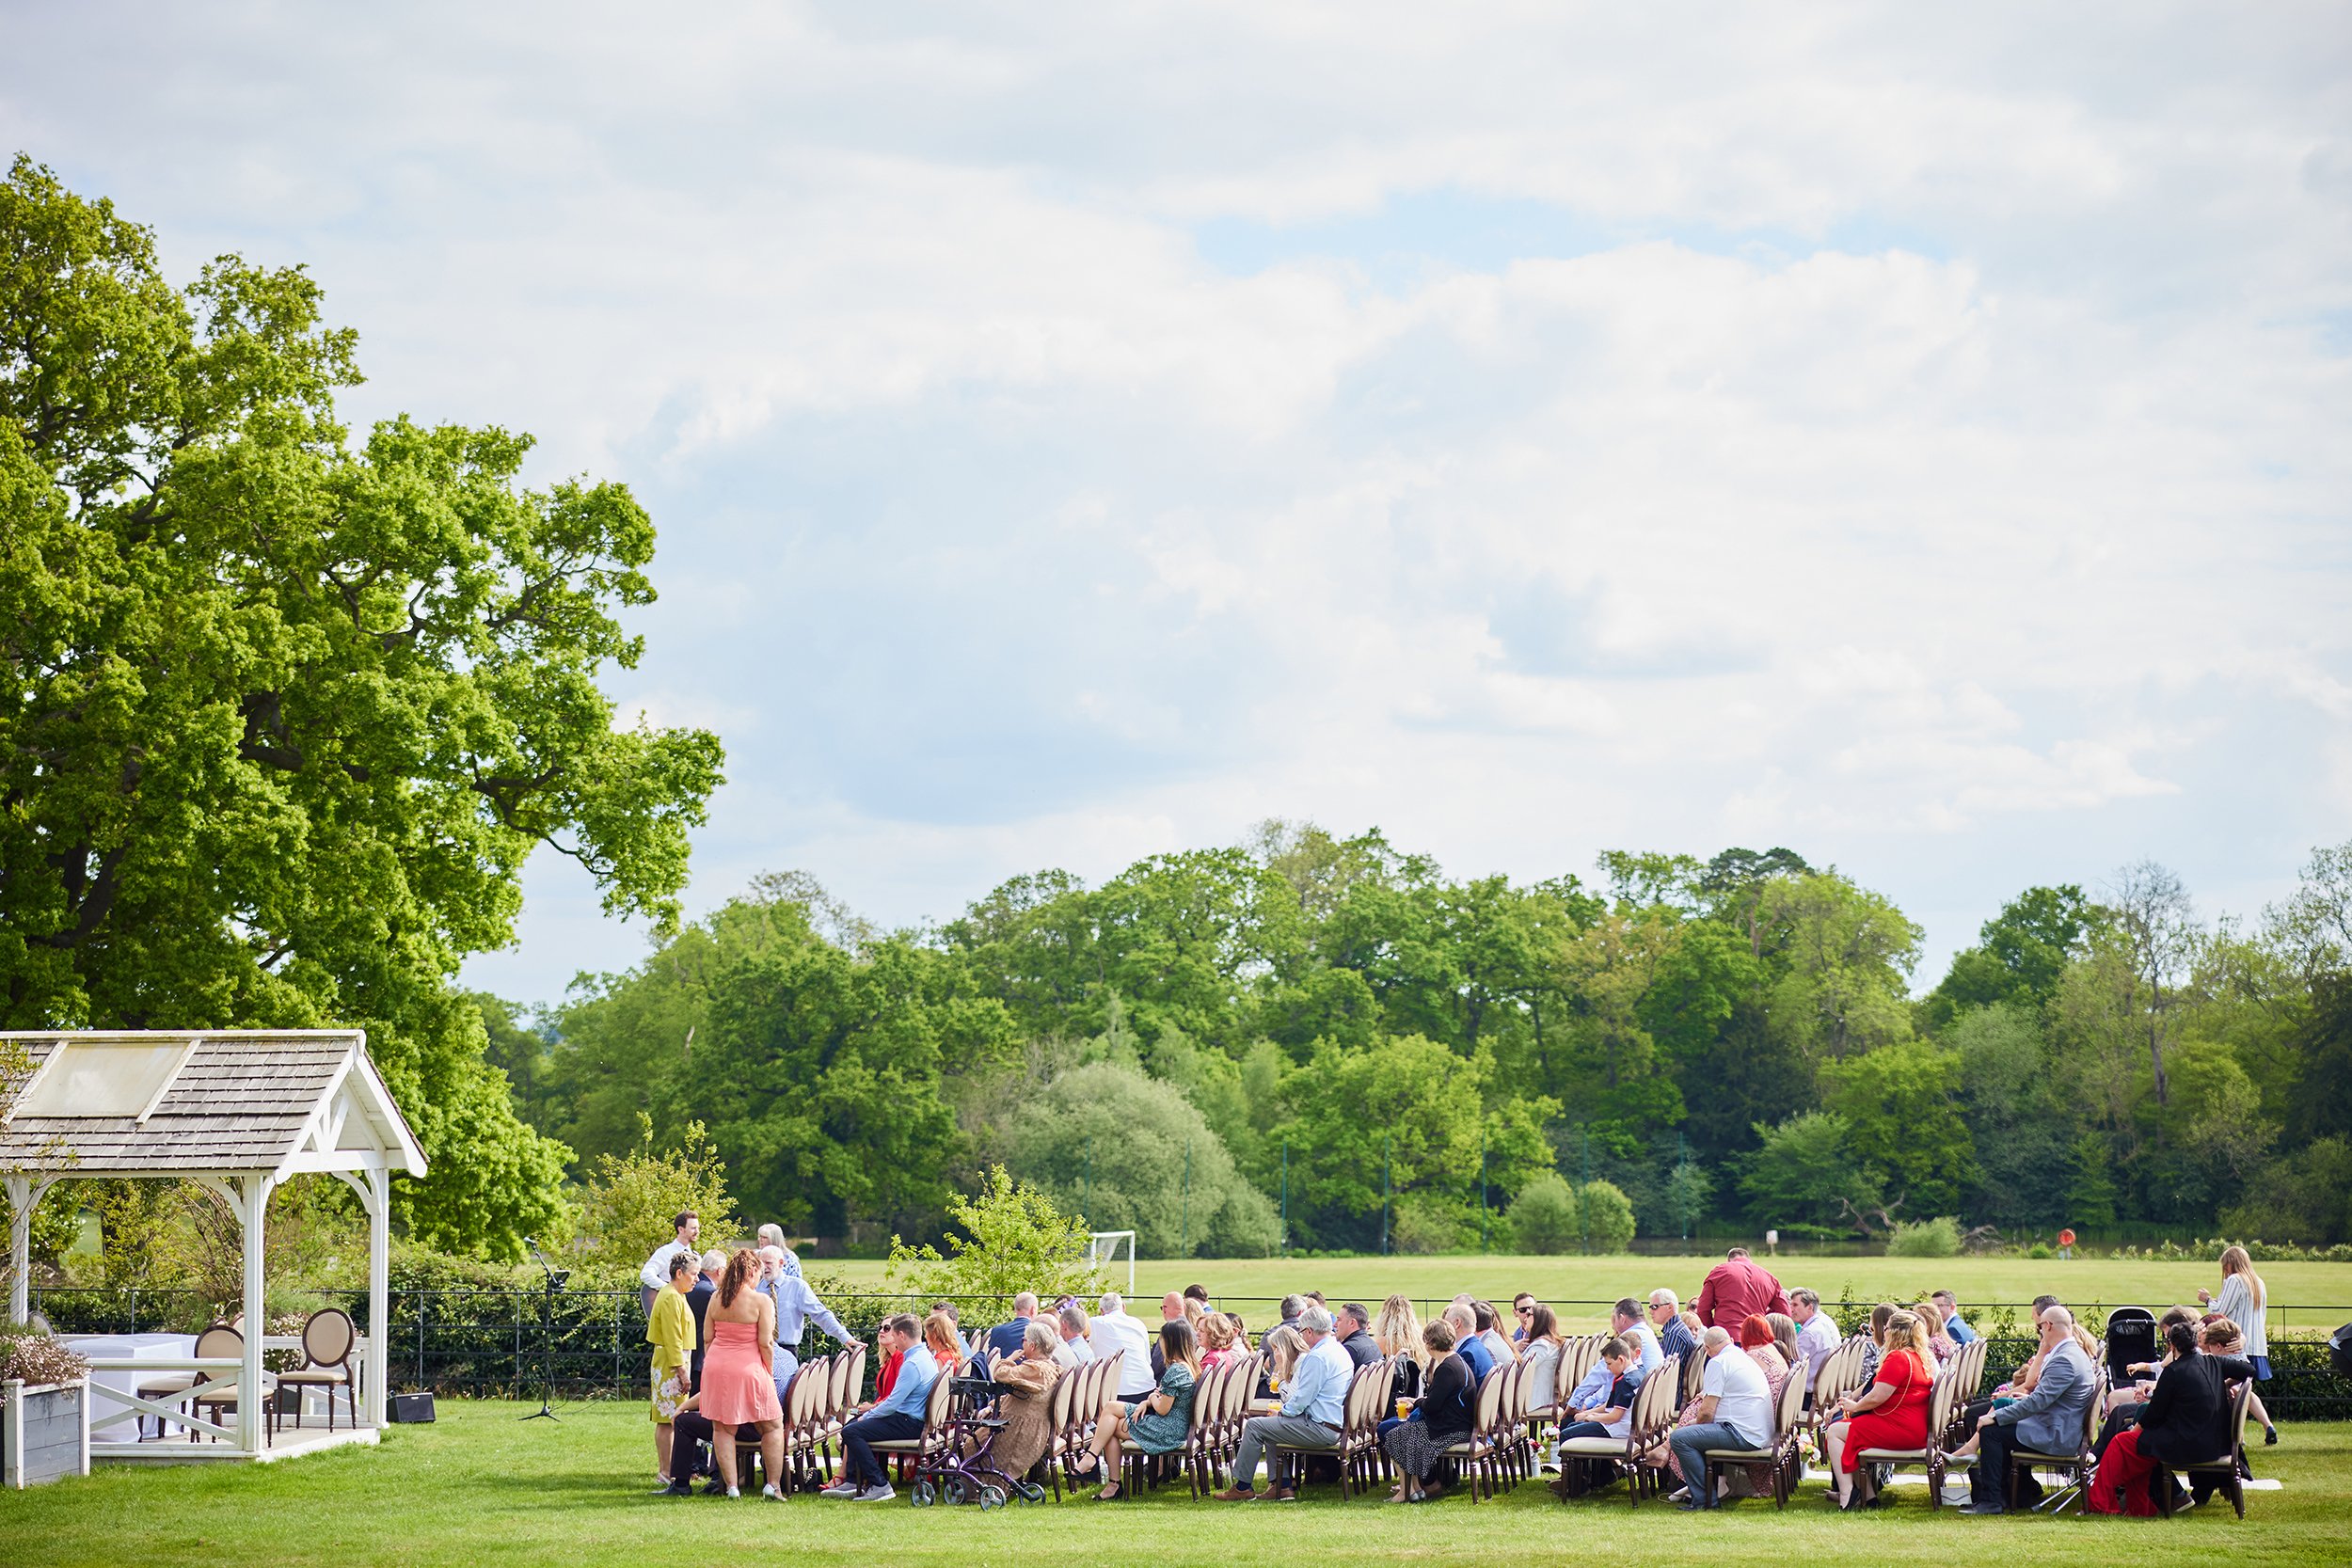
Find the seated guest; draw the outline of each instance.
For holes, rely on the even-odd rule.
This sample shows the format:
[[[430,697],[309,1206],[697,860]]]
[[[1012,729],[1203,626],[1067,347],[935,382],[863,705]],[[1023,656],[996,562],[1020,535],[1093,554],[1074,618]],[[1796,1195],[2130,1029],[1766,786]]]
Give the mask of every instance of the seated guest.
[[[1185,1320],[1184,1300],[1180,1292],[1167,1292],[1163,1297],[1160,1306],[1162,1323]],[[1163,1349],[1155,1336],[1151,1342],[1149,1351],[1151,1370],[1155,1387],[1166,1368]]]
[[[1767,1316],[1775,1344],[1781,1354],[1783,1364],[1793,1372],[1801,1373],[1804,1363],[1802,1348],[1798,1341],[1798,1329],[1792,1318],[1789,1314],[1774,1313]]]
[[[2248,1354],[2246,1337],[2240,1328],[2225,1317],[2208,1314],[2200,1328],[2200,1341],[2201,1354],[2227,1358],[2242,1357],[2256,1368],[2258,1385],[2261,1380],[2260,1373],[2267,1362],[2266,1358],[2259,1360]],[[2249,1396],[2249,1418],[2265,1428],[2265,1445],[2275,1445],[2278,1437],[2258,1392]]]
[[[1278,1306],[1279,1326],[1294,1326],[1309,1304],[1303,1296],[1294,1293],[1282,1296]]]
[[[1495,1365],[1507,1366],[1517,1358],[1516,1346],[1501,1333],[1501,1316],[1491,1303],[1482,1300],[1474,1300],[1470,1304],[1476,1331],[1482,1343],[1486,1346]]]
[[[658,1475],[662,1479],[662,1491],[683,1493],[686,1485],[682,1470],[673,1470],[674,1421],[690,1398],[690,1361],[695,1343],[693,1318],[686,1297],[697,1274],[698,1260],[691,1252],[675,1251],[668,1261],[669,1284],[656,1298],[644,1338],[652,1348],[652,1418],[655,1423]]]
[[[845,1462],[839,1478],[819,1496],[866,1501],[888,1500],[895,1496],[883,1466],[869,1446],[876,1441],[904,1441],[921,1437],[931,1387],[940,1375],[949,1375],[963,1353],[952,1321],[935,1311],[923,1322],[919,1340],[913,1315],[900,1313],[886,1320],[876,1339],[879,1354],[901,1353],[900,1368],[890,1394],[868,1412],[841,1428]]]
[[[2095,1370],[2072,1337],[2073,1316],[2065,1307],[2054,1305],[2037,1314],[2038,1350],[2044,1358],[2033,1391],[2024,1398],[1992,1407],[1977,1420],[1975,1435],[1956,1452],[1979,1454],[1970,1477],[1972,1501],[1964,1512],[1985,1515],[2007,1512],[2008,1456],[2016,1448],[2037,1452],[2073,1453],[2080,1440],[2096,1384]],[[2042,1488],[2029,1470],[2018,1479],[2018,1502],[2029,1508],[2041,1500]]]
[[[1884,1351],[1884,1337],[1887,1326],[1899,1309],[1892,1303],[1880,1303],[1873,1307],[1867,1323],[1851,1338],[1863,1342],[1864,1348],[1860,1370],[1860,1384],[1866,1387],[1874,1380]]]
[[[1100,1299],[1100,1309],[1091,1322],[1090,1338],[1097,1360],[1123,1354],[1116,1397],[1133,1402],[1148,1397],[1157,1386],[1151,1365],[1151,1343],[1144,1323],[1125,1311],[1121,1296],[1115,1292],[1105,1292]]]
[[[1870,1383],[1862,1391],[1843,1398],[1831,1407],[1834,1417],[1824,1434],[1836,1498],[1841,1508],[1879,1505],[1867,1467],[1857,1470],[1857,1454],[1864,1449],[1921,1449],[1928,1443],[1928,1411],[1934,1377],[1931,1358],[1923,1346],[1921,1323],[1912,1313],[1890,1308],[1883,1332],[1883,1355]]]
[[[988,1464],[1014,1478],[1024,1477],[1045,1454],[1053,1441],[1049,1393],[1063,1370],[1054,1355],[1060,1340],[1050,1322],[1033,1315],[1023,1323],[1023,1342],[1013,1353],[1000,1359],[993,1370],[992,1382],[1000,1391],[995,1411],[1005,1423],[989,1445],[987,1430],[974,1431],[966,1439],[965,1456],[970,1458],[988,1443]]]
[[[1995,1395],[2001,1397],[2019,1397],[2033,1390],[2043,1355],[2038,1349],[2010,1377],[2008,1382],[1996,1387]],[[2059,1298],[2045,1294],[2035,1298],[2031,1307],[2036,1320],[2050,1307],[2060,1305]],[[1974,1409],[1967,1417],[1972,1428],[1976,1418],[1992,1406],[1988,1400],[1981,1408]],[[2086,1354],[2095,1362],[2097,1358],[2095,1346],[2085,1343],[2083,1347]],[[2076,1334],[2080,1337],[2079,1325]]]
[[[1532,1408],[1549,1407],[1555,1396],[1559,1359],[1566,1345],[1551,1307],[1541,1303],[1531,1303],[1528,1314],[1521,1322],[1526,1335],[1521,1343],[1519,1360],[1526,1370],[1522,1374]]]
[[[1420,1396],[1430,1353],[1425,1342],[1421,1323],[1410,1299],[1401,1294],[1391,1294],[1385,1301],[1374,1328],[1375,1340],[1383,1354],[1397,1362],[1396,1377],[1390,1393],[1389,1402]]]
[[[1320,1307],[1305,1308],[1295,1329],[1307,1345],[1282,1384],[1280,1414],[1245,1421],[1235,1457],[1232,1487],[1215,1495],[1221,1501],[1249,1501],[1262,1452],[1276,1443],[1286,1449],[1336,1449],[1342,1427],[1345,1393],[1354,1367],[1331,1336],[1332,1323],[1329,1313]],[[1278,1500],[1288,1500],[1294,1494],[1277,1476],[1269,1475],[1270,1490]]]
[[[1921,1303],[1913,1308],[1914,1314],[1920,1319],[1928,1349],[1938,1365],[1947,1362],[1957,1352],[1959,1346],[1945,1333],[1941,1309],[1931,1301]]]
[[[1210,1293],[1206,1286],[1196,1282],[1184,1288],[1184,1294],[1187,1299],[1197,1302],[1205,1308],[1211,1305]]]
[[[2166,1334],[2171,1354],[2133,1429],[2116,1435],[2100,1460],[2088,1494],[2088,1508],[2092,1513],[2146,1517],[2160,1512],[2152,1491],[2157,1465],[2179,1466],[2217,1459],[2230,1451],[2232,1413],[2228,1384],[2252,1380],[2255,1368],[2244,1358],[2200,1354],[2196,1330],[2186,1323],[2174,1323]],[[2212,1479],[2200,1474],[2193,1488],[2199,1500],[2211,1494]]]
[[[2102,1458],[2113,1438],[2135,1423],[2154,1387],[2161,1371],[2178,1356],[2170,1341],[2170,1331],[2177,1326],[2187,1327],[2194,1336],[2199,1317],[2191,1308],[2177,1306],[2167,1308],[2157,1321],[2158,1343],[2165,1351],[2158,1362],[2128,1364],[2124,1370],[2131,1381],[2110,1391],[2104,1426],[2094,1446],[2094,1454]]]
[[[1287,1384],[1299,1358],[1308,1347],[1302,1332],[1295,1325],[1281,1324],[1270,1330],[1263,1337],[1260,1348],[1265,1358],[1265,1365],[1261,1380],[1261,1397],[1271,1399],[1279,1388]]]
[[[1713,1509],[1728,1479],[1719,1477],[1713,1485],[1700,1484],[1703,1474],[1701,1453],[1708,1449],[1769,1448],[1775,1433],[1773,1409],[1762,1370],[1755,1359],[1734,1348],[1730,1333],[1719,1326],[1707,1329],[1701,1350],[1707,1360],[1702,1378],[1699,1420],[1675,1430],[1668,1446],[1686,1484],[1681,1507],[1687,1510]]]
[[[1792,1321],[1797,1324],[1799,1348],[1806,1384],[1808,1407],[1829,1354],[1837,1349],[1841,1341],[1836,1323],[1821,1307],[1818,1292],[1807,1288],[1790,1291]]]
[[[1648,1321],[1655,1333],[1657,1342],[1662,1354],[1680,1357],[1686,1367],[1697,1351],[1696,1338],[1681,1318],[1676,1292],[1662,1288],[1653,1291],[1648,1299]]]
[[[1221,1313],[1208,1312],[1203,1314],[1198,1327],[1198,1337],[1201,1345],[1202,1371],[1213,1370],[1238,1354],[1234,1346],[1234,1332],[1231,1321]]]
[[[1956,1345],[1966,1345],[1980,1337],[1962,1319],[1955,1292],[1947,1289],[1934,1291],[1931,1299],[1942,1313],[1946,1333]]]
[[[1649,1324],[1643,1321],[1642,1309],[1632,1297],[1619,1299],[1612,1310],[1612,1333],[1626,1339],[1634,1352],[1635,1361],[1630,1376],[1636,1386],[1663,1363],[1663,1354],[1660,1339]]]
[[[1693,1305],[1703,1326],[1720,1326],[1735,1334],[1749,1316],[1789,1310],[1790,1303],[1781,1283],[1769,1271],[1755,1263],[1746,1246],[1735,1246],[1727,1251],[1725,1261],[1710,1270]]]
[[[1059,1341],[1054,1353],[1056,1360],[1067,1370],[1091,1362],[1097,1358],[1090,1338],[1090,1322],[1084,1307],[1070,1302],[1059,1308],[1056,1323]]]
[[[1515,1344],[1524,1344],[1530,1338],[1529,1321],[1537,1299],[1530,1292],[1522,1291],[1514,1296],[1513,1303],[1513,1311],[1517,1325],[1511,1337]]]
[[[1359,1368],[1371,1365],[1383,1359],[1382,1353],[1369,1329],[1369,1311],[1359,1303],[1346,1303],[1334,1314],[1335,1335],[1354,1366]]]
[[[1156,1390],[1144,1401],[1134,1403],[1113,1403],[1099,1421],[1084,1453],[1073,1463],[1073,1473],[1084,1475],[1102,1465],[1107,1470],[1122,1441],[1132,1441],[1149,1456],[1181,1449],[1188,1438],[1201,1364],[1199,1343],[1190,1327],[1181,1317],[1163,1323],[1159,1337],[1165,1370]],[[1118,1475],[1108,1475],[1095,1500],[1111,1500],[1120,1496],[1123,1485]]]
[[[1764,1378],[1772,1408],[1777,1412],[1777,1401],[1790,1371],[1789,1362],[1782,1355],[1767,1317],[1752,1316],[1738,1335],[1738,1349],[1754,1362]],[[1768,1491],[1772,1482],[1770,1465],[1743,1465],[1731,1466],[1724,1475],[1727,1496],[1743,1497],[1758,1495],[1756,1482],[1760,1474],[1762,1487]],[[1685,1409],[1683,1424],[1693,1424],[1708,1418],[1698,1413],[1706,1403],[1704,1392]],[[1687,1481],[1675,1463],[1670,1445],[1667,1466],[1676,1473],[1677,1480]]]
[[[1392,1502],[1428,1501],[1438,1494],[1436,1479],[1445,1449],[1468,1435],[1475,1423],[1475,1386],[1468,1364],[1454,1351],[1454,1325],[1442,1316],[1422,1329],[1422,1352],[1429,1364],[1426,1394],[1410,1403],[1409,1413],[1402,1418],[1389,1417],[1380,1421],[1381,1445],[1399,1474],[1399,1485],[1390,1497]]]
[[[1613,1336],[1602,1342],[1598,1360],[1562,1407],[1556,1439],[1561,1442],[1597,1437],[1624,1440],[1629,1433],[1631,1408],[1639,1387],[1630,1375],[1635,1363],[1633,1349],[1624,1338]],[[1591,1460],[1563,1452],[1557,1456],[1562,1474],[1551,1489],[1564,1497],[1580,1497],[1616,1476],[1614,1462]]]
[[[1455,1329],[1455,1351],[1469,1365],[1475,1383],[1482,1384],[1497,1364],[1491,1350],[1477,1330],[1474,1307],[1457,1301],[1447,1307],[1442,1315]]]
[[[995,1326],[988,1332],[983,1349],[1001,1357],[1010,1357],[1020,1353],[1026,1341],[1028,1323],[1037,1318],[1041,1307],[1036,1293],[1024,1291],[1015,1295],[1011,1318],[1006,1323]]]

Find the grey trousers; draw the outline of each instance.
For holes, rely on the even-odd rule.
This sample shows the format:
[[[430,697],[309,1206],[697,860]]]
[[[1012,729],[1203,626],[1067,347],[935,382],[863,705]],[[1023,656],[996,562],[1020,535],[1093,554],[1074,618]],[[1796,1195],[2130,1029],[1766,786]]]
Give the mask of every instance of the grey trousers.
[[[1322,1423],[1306,1418],[1279,1415],[1253,1418],[1245,1422],[1236,1453],[1233,1482],[1237,1488],[1248,1489],[1253,1483],[1263,1449],[1275,1445],[1301,1449],[1336,1449],[1340,1433]]]

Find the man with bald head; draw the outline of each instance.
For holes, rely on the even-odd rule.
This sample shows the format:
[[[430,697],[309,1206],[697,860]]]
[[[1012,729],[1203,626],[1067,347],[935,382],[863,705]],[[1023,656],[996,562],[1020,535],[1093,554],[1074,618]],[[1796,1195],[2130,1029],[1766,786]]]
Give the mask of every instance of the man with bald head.
[[[983,1360],[986,1354],[992,1352],[1000,1356],[1009,1358],[1022,1350],[1028,1323],[1038,1316],[1040,1306],[1039,1297],[1033,1292],[1025,1291],[1017,1294],[1013,1303],[1013,1314],[1010,1320],[991,1329],[983,1345]]]

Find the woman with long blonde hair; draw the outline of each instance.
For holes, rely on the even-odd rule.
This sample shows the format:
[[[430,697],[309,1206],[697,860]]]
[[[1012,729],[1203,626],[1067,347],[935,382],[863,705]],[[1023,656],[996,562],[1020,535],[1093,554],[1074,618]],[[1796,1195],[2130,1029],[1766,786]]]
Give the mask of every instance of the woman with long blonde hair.
[[[2257,1383],[2270,1380],[2271,1373],[2266,1342],[2267,1287],[2254,1268],[2247,1248],[2233,1243],[2223,1250],[2218,1260],[2224,1277],[2221,1291],[2217,1297],[2201,1288],[2196,1292],[2200,1300],[2239,1328],[2244,1345],[2240,1353],[2255,1369]],[[2279,1439],[2276,1425],[2268,1421],[2265,1411],[2265,1445],[2275,1445]]]
[[[1831,1407],[1832,1422],[1825,1434],[1835,1497],[1841,1509],[1878,1504],[1876,1497],[1858,1491],[1869,1472],[1857,1466],[1857,1453],[1870,1448],[1919,1449],[1928,1443],[1928,1409],[1935,1375],[1920,1319],[1909,1311],[1897,1310],[1887,1318],[1882,1339],[1883,1353],[1874,1380],[1864,1391],[1843,1398]]]

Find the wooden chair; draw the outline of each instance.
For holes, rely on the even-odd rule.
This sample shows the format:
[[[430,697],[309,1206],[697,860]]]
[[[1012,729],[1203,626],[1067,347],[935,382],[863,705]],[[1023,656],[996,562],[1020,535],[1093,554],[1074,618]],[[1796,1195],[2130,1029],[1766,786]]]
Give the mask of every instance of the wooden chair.
[[[264,1431],[274,1437],[277,1428],[275,1399],[276,1378],[265,1370],[261,1375],[261,1387],[249,1394],[240,1386],[242,1374],[233,1374],[237,1380],[225,1387],[216,1387],[195,1396],[189,1403],[197,1413],[216,1423],[226,1419],[224,1412],[236,1406],[241,1397],[249,1397],[264,1401],[260,1407],[265,1415]],[[216,1324],[199,1337],[196,1351],[197,1358],[237,1358],[244,1354],[244,1337],[241,1329]],[[199,1439],[199,1431],[192,1426],[188,1432],[191,1442]]]
[[[1929,1441],[1918,1449],[1863,1449],[1856,1453],[1857,1464],[1882,1465],[1896,1468],[1917,1464],[1927,1471],[1931,1506],[1939,1509],[1943,1504],[1942,1489],[1945,1473],[1952,1464],[1971,1465],[1973,1460],[1956,1460],[1945,1451],[1941,1439],[1949,1424],[1955,1401],[1955,1381],[1947,1375],[1937,1377],[1931,1387],[1927,1426]]]
[[[1454,1462],[1474,1505],[1479,1498],[1482,1481],[1489,1497],[1495,1493],[1495,1433],[1511,1369],[1496,1368],[1479,1385],[1471,1432],[1442,1451],[1442,1456]]]
[[[326,1389],[326,1410],[330,1433],[334,1431],[334,1390],[340,1386],[344,1392],[352,1427],[357,1428],[356,1370],[352,1363],[357,1337],[353,1320],[340,1308],[326,1307],[310,1315],[301,1333],[304,1364],[299,1368],[277,1374],[278,1385],[301,1389],[318,1386]],[[303,1425],[303,1412],[298,1394],[294,1411],[296,1428]]]
[[[1695,1349],[1682,1358],[1681,1380],[1677,1406],[1677,1412],[1701,1395],[1706,1359],[1702,1351]]]
[[[2252,1392],[2251,1382],[2241,1386],[2233,1402],[2229,1448],[2217,1457],[2176,1467],[2181,1476],[2203,1475],[2217,1478],[2218,1487],[2230,1498],[2238,1519],[2244,1519],[2246,1512],[2243,1477],[2245,1465],[2245,1433]],[[2164,1517],[2172,1517],[2176,1511],[2174,1467],[2158,1465],[2149,1481]]]
[[[1826,1438],[1829,1408],[1858,1386],[1865,1346],[1862,1340],[1850,1339],[1841,1343],[1824,1362],[1814,1392],[1812,1408],[1804,1418],[1806,1429],[1814,1439],[1817,1455],[1826,1467],[1829,1458]]]
[[[1701,1449],[1700,1456],[1701,1474],[1692,1484],[1693,1495],[1703,1497],[1714,1482],[1713,1466],[1722,1464],[1768,1464],[1772,1468],[1775,1509],[1783,1509],[1795,1486],[1804,1392],[1802,1376],[1793,1370],[1786,1380],[1774,1408],[1774,1430],[1765,1446],[1753,1449]]]
[[[950,1430],[948,1420],[952,1402],[954,1377],[950,1370],[943,1368],[933,1382],[927,1399],[921,1433],[914,1438],[875,1440],[868,1445],[878,1456],[898,1460],[902,1469],[911,1463],[919,1472],[922,1466],[945,1453]]]

